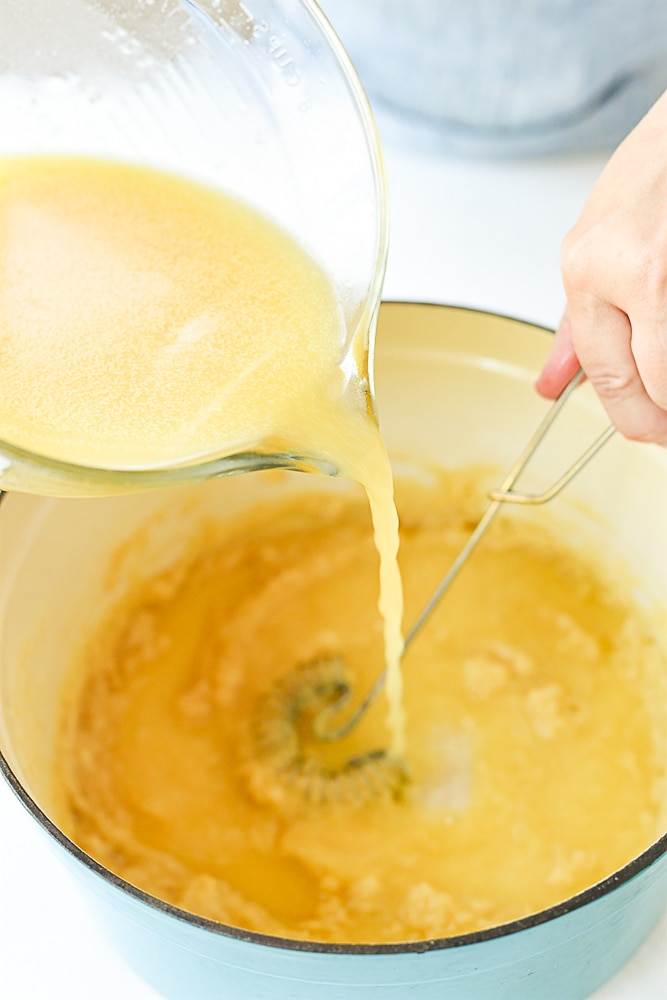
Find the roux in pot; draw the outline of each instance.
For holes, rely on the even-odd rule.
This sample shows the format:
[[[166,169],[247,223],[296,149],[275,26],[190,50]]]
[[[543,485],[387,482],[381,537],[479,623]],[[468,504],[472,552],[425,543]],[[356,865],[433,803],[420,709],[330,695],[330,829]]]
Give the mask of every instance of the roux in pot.
[[[92,856],[136,886],[185,909],[231,925],[291,938],[344,943],[398,942],[456,935],[519,918],[563,900],[610,874],[653,842],[664,824],[664,684],[667,660],[649,613],[633,602],[630,579],[596,555],[576,549],[541,510],[539,520],[505,514],[498,521],[405,659],[406,763],[410,777],[398,792],[383,790],[361,798],[344,785],[339,800],[311,801],[287,772],[267,766],[256,745],[256,720],[268,693],[303,664],[342,650],[355,697],[362,697],[375,678],[383,644],[377,612],[377,560],[366,505],[354,494],[312,490],[251,510],[229,522],[204,526],[184,559],[127,595],[89,639],[66,716],[58,778],[64,793],[63,829]],[[398,482],[402,530],[400,559],[409,617],[415,617],[478,517],[482,501],[477,472],[460,472]],[[378,702],[348,738],[330,746],[301,734],[300,754],[331,777],[352,757],[389,745],[385,706]]]

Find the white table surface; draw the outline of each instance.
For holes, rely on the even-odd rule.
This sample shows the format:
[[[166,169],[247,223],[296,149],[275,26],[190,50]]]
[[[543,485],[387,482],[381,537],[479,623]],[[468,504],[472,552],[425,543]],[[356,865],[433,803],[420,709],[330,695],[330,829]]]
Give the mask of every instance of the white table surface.
[[[557,325],[564,301],[559,272],[559,246],[564,233],[575,220],[588,191],[604,164],[603,156],[511,162],[481,162],[450,159],[380,118],[390,189],[391,219],[391,251],[385,287],[385,299],[438,302],[486,309],[551,326]],[[158,995],[128,968],[90,916],[85,900],[43,835],[6,786],[0,780],[0,996],[5,1000],[150,1000]],[[660,1000],[667,995],[667,922],[665,918],[642,948],[618,975],[596,994],[596,1000]]]

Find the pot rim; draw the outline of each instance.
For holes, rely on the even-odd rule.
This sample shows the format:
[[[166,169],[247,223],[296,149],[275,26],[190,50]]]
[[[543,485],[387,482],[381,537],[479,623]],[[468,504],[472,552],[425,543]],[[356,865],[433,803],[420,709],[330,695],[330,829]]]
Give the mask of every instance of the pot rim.
[[[369,944],[342,944],[285,938],[236,927],[194,914],[162,900],[133,885],[103,866],[67,837],[42,810],[24,787],[0,748],[0,772],[20,802],[46,832],[68,853],[91,872],[138,902],[157,912],[218,936],[258,945],[295,952],[321,953],[331,955],[390,955],[431,952],[465,947],[506,937],[526,931],[579,910],[623,886],[657,862],[667,851],[667,831],[644,851],[607,877],[568,899],[522,918],[478,931],[449,937],[397,943]],[[552,335],[553,330],[538,323],[497,312],[458,305],[422,301],[382,300],[383,305],[418,305],[457,311],[515,322]],[[0,490],[0,506],[5,496]]]

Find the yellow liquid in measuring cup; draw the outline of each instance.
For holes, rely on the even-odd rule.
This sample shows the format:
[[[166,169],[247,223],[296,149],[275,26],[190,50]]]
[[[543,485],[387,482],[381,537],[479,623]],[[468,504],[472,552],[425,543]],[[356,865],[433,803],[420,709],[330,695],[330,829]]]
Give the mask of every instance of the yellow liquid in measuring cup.
[[[255,450],[326,460],[365,488],[370,501],[380,562],[381,590],[394,748],[402,752],[400,672],[402,599],[397,563],[398,531],[389,461],[376,424],[353,376],[351,386],[341,364],[348,336],[340,304],[328,276],[289,235],[249,207],[212,189],[147,168],[78,158],[38,157],[0,161],[0,440],[42,456],[100,468],[146,469]]]

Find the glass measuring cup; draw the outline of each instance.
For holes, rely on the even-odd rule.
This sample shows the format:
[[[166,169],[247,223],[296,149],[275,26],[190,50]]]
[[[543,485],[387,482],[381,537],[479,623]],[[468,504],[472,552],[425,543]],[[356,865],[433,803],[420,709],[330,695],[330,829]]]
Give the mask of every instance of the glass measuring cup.
[[[52,0],[47,4],[26,4],[19,0],[5,0],[0,31],[0,155],[69,154],[147,165],[195,180],[236,196],[280,225],[321,265],[333,284],[344,314],[346,334],[339,361],[344,369],[353,358],[368,407],[372,408],[372,346],[387,249],[386,196],[380,149],[365,95],[346,55],[320,10],[309,0],[153,0]],[[124,492],[269,467],[311,468],[312,457],[267,453],[260,448],[149,469],[109,469],[77,465],[25,450],[3,436],[0,406],[0,489],[69,496]]]

